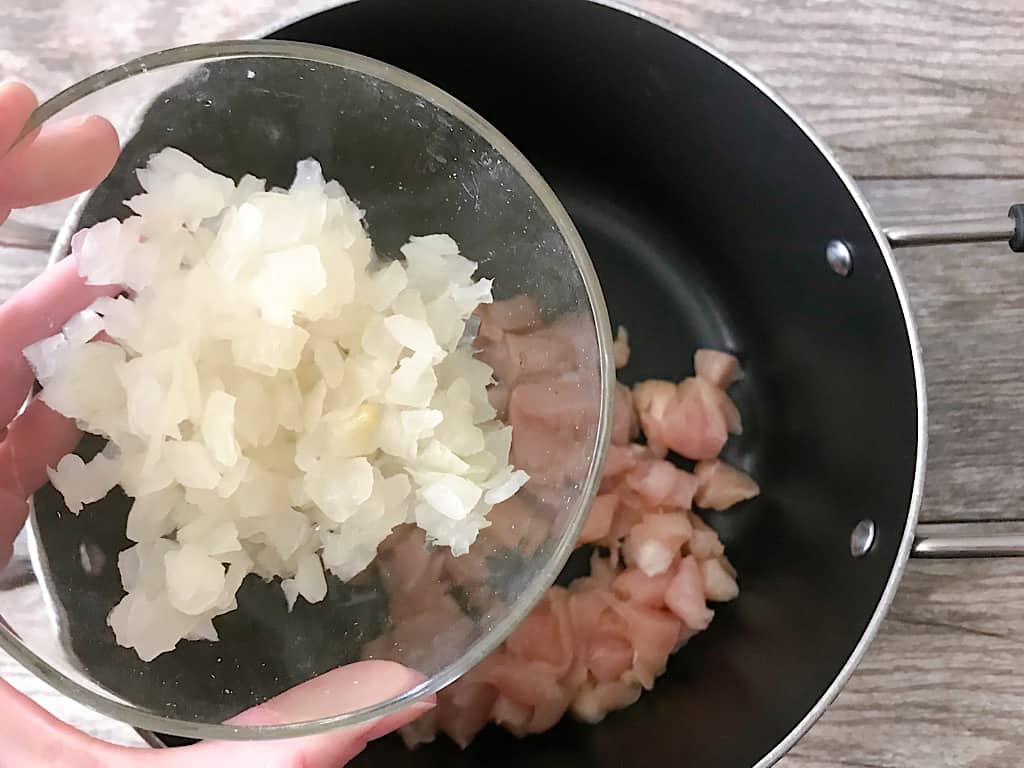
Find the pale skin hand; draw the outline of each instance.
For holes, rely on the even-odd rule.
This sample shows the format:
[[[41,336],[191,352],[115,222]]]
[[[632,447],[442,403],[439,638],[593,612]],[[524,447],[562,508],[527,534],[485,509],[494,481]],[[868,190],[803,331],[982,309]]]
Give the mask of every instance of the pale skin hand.
[[[9,559],[13,540],[24,524],[27,513],[26,498],[46,481],[46,469],[75,447],[80,435],[74,424],[35,400],[18,416],[34,377],[20,352],[25,346],[58,330],[70,316],[89,305],[97,296],[117,294],[117,286],[85,286],[71,257],[52,267],[0,306],[0,425],[8,425],[0,431],[0,568]],[[79,768],[339,768],[363,749],[367,742],[410,722],[433,706],[432,701],[421,702],[377,721],[322,735],[270,742],[207,742],[179,749],[151,750],[115,746],[90,737],[61,722],[0,679],[0,765]],[[0,224],[13,210],[58,200],[97,185],[109,172],[120,150],[114,127],[100,117],[88,117],[44,126],[36,135],[12,148],[37,102],[32,91],[19,83],[0,84]],[[422,680],[419,674],[390,661],[366,661],[340,668],[290,690],[234,719],[241,726],[303,721],[368,706],[405,691]]]

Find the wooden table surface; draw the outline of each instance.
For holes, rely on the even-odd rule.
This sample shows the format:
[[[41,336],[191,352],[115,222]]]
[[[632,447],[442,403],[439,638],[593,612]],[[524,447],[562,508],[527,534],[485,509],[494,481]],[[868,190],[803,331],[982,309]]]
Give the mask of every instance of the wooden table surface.
[[[955,216],[1003,213],[1011,202],[1024,201],[1024,0],[634,0],[635,4],[704,37],[763,77],[797,108],[831,144],[843,164],[858,177],[882,223],[924,222]],[[780,765],[791,768],[852,766],[878,768],[999,767],[1018,765],[1024,757],[1024,559],[911,562],[892,611],[858,671],[831,709]],[[1024,458],[1024,267],[1002,245],[916,249],[897,256],[910,290],[924,350],[930,401],[930,447],[923,519],[945,530],[1024,530],[1024,474],[1017,471]],[[188,42],[250,35],[276,21],[324,7],[323,0],[247,0],[243,3],[219,0],[7,0],[6,23],[0,26],[0,77],[19,77],[47,95],[91,72],[149,50]],[[8,659],[0,657],[0,674],[76,725],[111,740],[139,743],[132,731],[60,697]],[[40,253],[10,249],[0,254],[0,293],[18,286],[39,262]]]

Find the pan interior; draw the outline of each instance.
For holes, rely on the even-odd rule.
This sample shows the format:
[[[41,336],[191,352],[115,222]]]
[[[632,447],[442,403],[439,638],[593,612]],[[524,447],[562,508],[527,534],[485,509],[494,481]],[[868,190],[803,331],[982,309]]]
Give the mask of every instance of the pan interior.
[[[653,692],[594,728],[566,720],[548,734],[519,741],[491,727],[464,753],[444,739],[410,754],[395,737],[376,743],[352,765],[433,766],[529,765],[545,768],[675,764],[744,768],[760,763],[814,708],[856,648],[899,560],[912,500],[918,452],[919,413],[912,344],[893,277],[868,222],[835,170],[796,123],[756,86],[707,51],[648,21],[586,0],[491,0],[485,6],[453,0],[363,0],[295,23],[272,36],[353,50],[404,68],[440,86],[479,111],[518,146],[544,174],[573,216],[597,267],[613,319],[629,328],[634,356],[622,379],[687,376],[698,345],[738,351],[748,375],[734,392],[745,419],[745,433],[727,446],[727,458],[755,475],[765,494],[736,510],[711,516],[740,575],[741,597],[718,611],[713,625],[676,655]],[[833,238],[845,241],[854,253],[854,272],[841,279],[826,264],[825,247]],[[850,555],[850,533],[866,517],[878,526],[875,546],[858,560]]]

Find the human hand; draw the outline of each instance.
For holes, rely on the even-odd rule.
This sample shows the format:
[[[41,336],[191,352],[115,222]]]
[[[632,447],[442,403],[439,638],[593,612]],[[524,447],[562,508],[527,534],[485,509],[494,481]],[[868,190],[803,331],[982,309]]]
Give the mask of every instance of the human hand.
[[[74,314],[90,305],[98,296],[118,294],[119,286],[87,286],[78,273],[74,257],[67,257],[46,271],[0,306],[0,426],[0,473],[0,569],[10,558],[13,542],[27,519],[27,498],[47,480],[46,469],[75,447],[81,435],[74,423],[35,400],[21,410],[34,378],[21,352],[26,346],[57,331]],[[174,767],[201,768],[338,768],[359,752],[367,742],[415,719],[433,706],[433,701],[421,702],[379,720],[327,734],[270,742],[207,742],[177,749],[149,750],[116,746],[92,738],[60,721],[0,679],[0,766],[82,768]],[[37,101],[24,84],[0,84],[0,224],[14,210],[64,198],[95,186],[110,172],[120,150],[115,129],[101,117],[87,117],[45,126],[12,149]],[[408,690],[423,680],[416,672],[388,661],[364,661],[326,673],[232,719],[233,724],[252,726],[297,722],[369,706]]]

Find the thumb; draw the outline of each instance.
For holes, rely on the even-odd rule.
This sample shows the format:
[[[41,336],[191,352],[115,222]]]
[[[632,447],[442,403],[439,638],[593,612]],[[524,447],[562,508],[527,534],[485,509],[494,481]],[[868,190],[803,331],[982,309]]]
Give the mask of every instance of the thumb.
[[[431,700],[417,703],[391,715],[356,726],[317,735],[275,741],[237,742],[204,742],[193,746],[148,752],[142,763],[138,749],[122,748],[118,751],[124,767],[177,768],[339,768],[363,750],[367,743],[408,723],[434,707]],[[333,670],[287,691],[270,700],[235,717],[229,723],[244,726],[253,726],[305,721],[367,707],[408,691],[423,682],[423,675],[391,661],[363,661]],[[122,763],[110,763],[118,768],[122,768]]]

